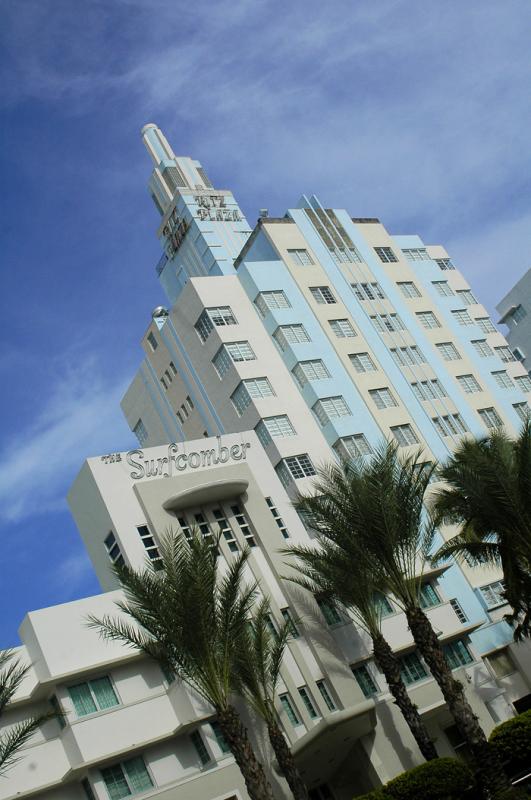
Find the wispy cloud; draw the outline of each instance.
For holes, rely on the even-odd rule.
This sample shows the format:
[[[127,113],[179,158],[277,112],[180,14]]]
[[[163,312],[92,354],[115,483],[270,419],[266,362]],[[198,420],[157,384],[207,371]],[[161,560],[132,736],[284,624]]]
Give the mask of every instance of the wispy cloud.
[[[49,390],[49,396],[41,405],[34,421],[8,439],[0,454],[0,521],[15,521],[65,508],[64,497],[69,486],[86,457],[110,450],[130,446],[132,439],[119,410],[119,401],[126,386],[126,378],[119,376],[107,377],[102,373],[97,361],[89,356],[75,367],[66,366]]]

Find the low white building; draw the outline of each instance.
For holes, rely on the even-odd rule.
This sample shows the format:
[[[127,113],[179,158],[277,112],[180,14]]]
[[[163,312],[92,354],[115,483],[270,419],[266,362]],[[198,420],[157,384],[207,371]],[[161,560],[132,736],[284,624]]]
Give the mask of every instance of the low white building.
[[[22,751],[22,759],[0,783],[0,800],[34,796],[46,800],[113,800],[129,796],[175,800],[248,800],[242,778],[216,727],[212,710],[179,682],[169,683],[158,665],[119,644],[106,642],[86,623],[88,615],[112,612],[120,594],[110,565],[120,557],[135,568],[157,557],[158,536],[168,528],[184,531],[196,524],[206,537],[222,528],[221,558],[229,562],[238,549],[251,547],[248,574],[270,598],[277,624],[291,616],[298,634],[289,642],[282,670],[278,707],[283,728],[314,800],[347,800],[423,760],[372,659],[366,636],[338,609],[317,603],[313,597],[282,578],[290,572],[280,551],[286,544],[310,539],[254,430],[92,458],[85,462],[67,498],[105,594],[28,614],[21,627],[21,658],[32,667],[16,700],[1,722],[5,726],[51,704],[64,712],[64,719],[51,719]],[[528,651],[521,647],[489,648],[489,628],[496,631],[499,621],[464,618],[454,597],[446,596],[441,569],[425,575],[426,608],[486,733],[500,720],[510,716],[530,691]],[[451,755],[462,746],[439,690],[415,649],[404,618],[390,596],[382,630],[402,661],[403,675],[441,755]],[[247,717],[251,734],[278,798],[290,796],[258,722]],[[310,478],[301,479],[300,489],[309,488]]]

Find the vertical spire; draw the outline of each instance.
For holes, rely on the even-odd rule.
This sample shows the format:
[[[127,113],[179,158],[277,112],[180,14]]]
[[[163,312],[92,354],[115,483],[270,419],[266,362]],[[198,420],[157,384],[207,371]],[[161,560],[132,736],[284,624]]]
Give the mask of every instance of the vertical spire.
[[[152,123],[145,124],[141,131],[143,142],[153,162],[155,167],[159,167],[160,163],[165,160],[175,160],[176,156],[166,138],[160,128],[156,125]]]

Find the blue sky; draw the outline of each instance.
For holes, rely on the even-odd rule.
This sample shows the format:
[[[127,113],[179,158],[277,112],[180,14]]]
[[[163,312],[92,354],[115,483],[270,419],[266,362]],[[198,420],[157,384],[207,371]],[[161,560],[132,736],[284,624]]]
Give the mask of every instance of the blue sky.
[[[119,411],[119,400],[140,359],[139,343],[153,307],[163,301],[153,269],[160,254],[154,233],[158,218],[145,187],[151,167],[138,135],[142,124],[151,121],[160,124],[178,154],[199,158],[217,187],[232,189],[252,224],[262,206],[281,216],[304,193],[316,193],[327,206],[346,207],[356,216],[378,216],[393,234],[419,233],[427,243],[444,243],[490,310],[531,263],[530,131],[531,127],[531,8],[527,0],[447,0],[336,0],[328,3],[312,0],[222,0],[185,3],[180,0],[3,0],[0,4],[1,121],[2,343],[0,361],[2,420],[0,451],[0,532],[2,543],[0,647],[17,643],[17,628],[26,611],[97,592],[98,586],[63,498],[85,457],[129,447],[133,442]]]

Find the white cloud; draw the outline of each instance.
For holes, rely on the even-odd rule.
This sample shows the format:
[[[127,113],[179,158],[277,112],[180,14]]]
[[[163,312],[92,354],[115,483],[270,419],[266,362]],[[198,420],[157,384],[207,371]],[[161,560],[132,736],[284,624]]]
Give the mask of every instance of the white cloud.
[[[0,521],[18,521],[28,517],[66,508],[63,498],[84,460],[88,456],[129,447],[132,442],[132,435],[128,430],[119,410],[119,402],[127,384],[126,378],[121,376],[105,377],[94,360],[88,356],[73,369],[64,363],[63,370],[52,386],[49,397],[43,402],[34,421],[7,442],[0,454]]]
[[[66,598],[77,596],[79,592],[88,581],[92,584],[94,577],[93,565],[84,551],[79,551],[71,554],[62,560],[54,573],[53,579],[57,587],[61,589],[62,595]]]

